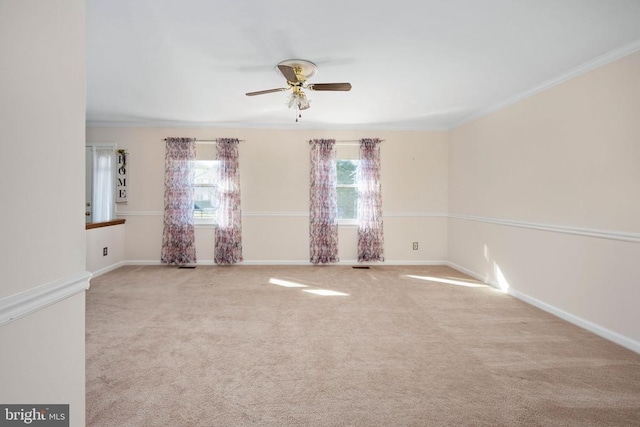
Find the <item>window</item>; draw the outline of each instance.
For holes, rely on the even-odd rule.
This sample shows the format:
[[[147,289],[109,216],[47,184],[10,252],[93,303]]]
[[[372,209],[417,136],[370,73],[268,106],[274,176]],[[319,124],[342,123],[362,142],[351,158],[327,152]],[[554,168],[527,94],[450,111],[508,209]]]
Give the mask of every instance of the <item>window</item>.
[[[357,219],[358,193],[357,171],[360,160],[337,160],[337,181],[338,219],[343,223],[355,223]]]
[[[218,166],[219,162],[216,160],[193,160],[194,174],[194,180],[192,186],[194,205],[194,222],[197,224],[215,224],[218,204],[217,201],[217,186]]]
[[[86,150],[85,165],[86,169],[85,182],[85,214],[87,223],[94,223],[110,221],[115,219],[115,144],[86,144]]]

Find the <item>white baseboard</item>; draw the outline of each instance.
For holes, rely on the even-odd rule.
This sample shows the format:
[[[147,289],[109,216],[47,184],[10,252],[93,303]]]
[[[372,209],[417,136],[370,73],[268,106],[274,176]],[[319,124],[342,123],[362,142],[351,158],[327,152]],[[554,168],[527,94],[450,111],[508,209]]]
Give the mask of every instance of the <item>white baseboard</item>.
[[[377,262],[369,262],[361,263],[356,260],[343,260],[337,263],[326,264],[329,265],[347,265],[351,266],[360,265],[368,265],[372,266],[376,265],[385,266],[402,266],[423,265],[427,266],[442,265],[447,265],[447,262],[443,260],[430,260],[426,261],[416,260],[404,260]],[[292,265],[308,266],[315,265],[306,260],[248,260],[234,265],[270,265],[274,266],[281,265],[285,266]],[[145,266],[149,266],[166,265],[157,260],[128,260],[113,268],[116,268],[122,265]],[[218,265],[212,260],[198,260],[196,265],[209,266]],[[106,270],[100,274],[106,273]]]
[[[589,321],[560,309],[509,287],[507,293],[516,298],[584,329],[637,353],[640,354],[640,342],[636,341]],[[488,278],[478,273],[451,262],[447,262],[447,265],[495,288],[499,288],[498,284],[493,282]]]
[[[608,329],[567,312],[515,290],[509,287],[508,293],[513,296],[523,301],[558,317],[566,321],[589,331],[599,336],[640,354],[640,342],[621,335]]]
[[[163,265],[160,260],[125,260],[124,263],[125,266],[148,266],[159,265]]]
[[[94,272],[92,272],[92,276],[93,278],[97,277],[114,270],[123,266],[126,265],[125,261],[121,261],[119,262],[111,265],[100,269]]]
[[[92,274],[88,272],[83,272],[65,278],[35,287],[23,292],[0,299],[0,326],[11,322],[41,309],[70,297],[78,293],[86,291],[89,287]]]
[[[423,265],[444,265],[444,261],[437,260],[433,261],[409,260],[386,261],[378,262],[359,262],[356,260],[342,260],[336,263],[325,264],[327,265],[348,266],[400,266]],[[296,265],[311,266],[316,264],[312,264],[307,260],[257,260],[253,261],[244,261],[238,265]]]
[[[470,276],[486,284],[495,288],[500,289],[498,284],[492,281],[487,277],[480,274],[474,271],[468,269],[450,261],[446,261],[444,264],[452,268]]]

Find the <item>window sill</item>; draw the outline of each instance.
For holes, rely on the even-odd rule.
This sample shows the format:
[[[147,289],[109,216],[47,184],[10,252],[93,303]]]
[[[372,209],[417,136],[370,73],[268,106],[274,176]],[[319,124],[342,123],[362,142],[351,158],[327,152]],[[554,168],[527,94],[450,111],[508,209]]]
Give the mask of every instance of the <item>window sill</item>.
[[[126,220],[124,219],[117,219],[115,220],[102,222],[92,223],[86,223],[85,228],[87,230],[97,228],[119,225],[124,224]]]
[[[199,228],[205,229],[210,228],[216,228],[217,226],[217,224],[213,223],[196,223],[198,222],[194,223],[194,228],[198,229]]]

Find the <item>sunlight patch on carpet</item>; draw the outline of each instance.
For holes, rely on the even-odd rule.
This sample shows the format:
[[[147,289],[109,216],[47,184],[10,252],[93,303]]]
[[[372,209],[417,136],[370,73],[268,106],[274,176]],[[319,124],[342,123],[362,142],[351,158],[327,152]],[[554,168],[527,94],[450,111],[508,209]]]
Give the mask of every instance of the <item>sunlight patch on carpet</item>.
[[[295,282],[280,279],[274,278],[270,278],[269,281],[270,284],[274,284],[280,286],[292,288],[305,288],[309,286]]]
[[[478,288],[486,288],[490,286],[484,284],[478,283],[474,283],[457,280],[447,279],[437,277],[425,276],[407,275],[406,277],[422,280],[435,282],[467,287]]]
[[[306,292],[318,295],[325,296],[349,296],[349,294],[331,290],[323,289],[304,289],[303,292]]]

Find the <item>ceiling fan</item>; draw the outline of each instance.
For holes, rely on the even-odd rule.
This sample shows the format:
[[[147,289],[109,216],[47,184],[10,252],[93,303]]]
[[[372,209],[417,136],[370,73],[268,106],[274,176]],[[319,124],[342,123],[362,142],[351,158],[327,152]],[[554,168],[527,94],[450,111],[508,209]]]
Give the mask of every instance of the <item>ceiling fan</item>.
[[[287,83],[287,87],[264,90],[246,93],[247,96],[253,96],[289,90],[292,90],[288,104],[289,108],[295,108],[298,112],[296,122],[301,115],[299,111],[310,108],[310,102],[307,98],[304,90],[323,91],[349,91],[352,87],[350,83],[308,83],[306,80],[315,75],[317,71],[317,66],[312,62],[306,60],[296,59],[291,59],[280,62],[277,66],[277,68],[285,78]]]

